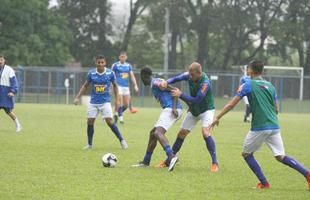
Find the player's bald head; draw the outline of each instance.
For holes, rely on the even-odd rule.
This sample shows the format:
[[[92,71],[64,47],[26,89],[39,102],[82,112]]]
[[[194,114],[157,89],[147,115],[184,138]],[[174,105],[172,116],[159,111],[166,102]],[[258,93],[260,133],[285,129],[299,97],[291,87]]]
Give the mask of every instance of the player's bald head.
[[[193,62],[189,67],[189,71],[196,72],[202,72],[202,68],[200,63],[196,62]]]

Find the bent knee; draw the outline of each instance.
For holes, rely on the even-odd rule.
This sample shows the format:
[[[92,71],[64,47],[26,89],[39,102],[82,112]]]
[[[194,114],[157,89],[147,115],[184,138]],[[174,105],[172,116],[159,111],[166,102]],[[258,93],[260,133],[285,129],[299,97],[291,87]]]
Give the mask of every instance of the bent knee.
[[[184,139],[189,133],[189,131],[187,130],[183,129],[179,131],[181,132],[178,133],[178,137]]]
[[[284,155],[277,155],[279,156],[275,156],[275,159],[280,162],[283,162],[284,157],[286,156]]]
[[[253,155],[253,153],[248,153],[242,152],[242,156],[245,158],[251,155]]]

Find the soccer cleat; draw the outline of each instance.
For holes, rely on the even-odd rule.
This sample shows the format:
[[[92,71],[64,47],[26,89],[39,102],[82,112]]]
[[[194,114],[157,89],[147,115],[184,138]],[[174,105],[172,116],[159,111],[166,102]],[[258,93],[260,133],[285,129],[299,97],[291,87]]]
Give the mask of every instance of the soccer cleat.
[[[22,129],[21,125],[20,124],[16,126],[16,132],[19,133]]]
[[[264,185],[265,184],[259,183],[258,183],[256,187],[258,189],[269,189],[270,188],[270,184],[268,183]]]
[[[308,189],[310,190],[310,171],[308,171],[307,177],[306,177],[308,185]]]
[[[150,165],[148,164],[147,164],[142,161],[137,164],[132,165],[132,167],[147,167]]]
[[[179,160],[180,159],[176,156],[175,156],[171,159],[170,164],[168,168],[169,173],[170,172],[173,171],[174,168],[176,164]]]
[[[120,120],[120,124],[124,125],[124,121],[122,120]]]
[[[83,149],[90,150],[93,148],[92,145],[87,144]]]
[[[135,108],[131,108],[133,109],[130,109],[130,113],[132,113],[133,114],[138,112],[139,111]]]
[[[114,123],[117,124],[118,120],[118,115],[114,115],[113,120],[114,118]]]
[[[165,161],[160,161],[160,163],[154,166],[157,168],[163,168],[168,167]]]
[[[213,163],[211,166],[211,170],[210,168],[211,172],[215,173],[218,172],[219,168],[217,163]]]
[[[128,147],[128,145],[125,140],[121,140],[121,143],[120,141],[122,149],[127,149]]]

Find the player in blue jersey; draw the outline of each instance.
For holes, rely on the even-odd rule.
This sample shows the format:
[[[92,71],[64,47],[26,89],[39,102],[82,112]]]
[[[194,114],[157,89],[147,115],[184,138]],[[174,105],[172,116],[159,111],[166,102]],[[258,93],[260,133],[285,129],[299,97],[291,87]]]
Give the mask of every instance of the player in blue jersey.
[[[12,112],[14,107],[14,100],[15,102],[14,96],[16,95],[17,91],[17,81],[14,70],[9,66],[5,64],[5,57],[2,55],[0,55],[0,110],[3,109],[10,117],[15,123],[16,128],[16,132],[20,132],[22,128],[20,123],[18,119],[15,114],[15,113]]]
[[[178,160],[178,158],[173,152],[165,135],[166,131],[181,117],[182,113],[182,107],[180,103],[177,98],[172,97],[170,90],[173,88],[169,85],[168,89],[162,90],[158,87],[164,79],[154,78],[152,76],[152,70],[149,68],[142,68],[140,74],[142,81],[145,86],[151,85],[153,95],[160,104],[163,109],[161,113],[159,118],[154,127],[150,132],[149,140],[146,152],[143,161],[142,161],[136,165],[132,165],[135,167],[142,167],[149,166],[153,152],[157,144],[158,140],[166,153],[167,157],[168,157],[167,162],[169,166],[168,171],[172,171],[174,167]]]
[[[92,149],[92,143],[94,131],[94,124],[95,120],[99,113],[102,114],[102,117],[106,122],[115,135],[119,140],[123,149],[129,148],[126,142],[122,136],[116,124],[113,123],[113,114],[111,105],[110,100],[110,94],[109,90],[112,83],[114,91],[116,104],[117,105],[119,100],[117,84],[116,84],[114,72],[106,67],[106,60],[104,56],[98,56],[95,61],[96,65],[96,69],[90,70],[87,75],[87,79],[81,88],[79,92],[74,100],[74,104],[78,104],[80,98],[85,92],[89,85],[91,88],[91,97],[87,112],[87,129],[88,143],[84,149]]]
[[[132,70],[132,67],[130,63],[126,62],[127,58],[127,53],[125,52],[121,52],[119,56],[119,61],[113,64],[111,68],[115,74],[118,87],[118,89],[122,104],[118,107],[116,107],[117,114],[114,115],[114,119],[115,123],[119,120],[122,124],[124,123],[123,116],[123,112],[128,108],[130,101],[130,99],[129,78],[132,82],[134,87],[134,89],[137,93],[139,90],[134,74]]]
[[[216,145],[214,140],[208,127],[212,123],[215,109],[211,83],[206,74],[202,72],[202,68],[200,64],[194,61],[189,67],[189,71],[177,76],[171,78],[161,84],[161,88],[166,88],[168,84],[172,84],[176,82],[183,81],[187,81],[189,85],[190,95],[188,95],[176,88],[172,90],[172,95],[179,97],[188,104],[189,108],[187,114],[182,123],[181,128],[173,145],[173,150],[175,154],[180,150],[183,143],[186,137],[190,132],[194,128],[198,121],[202,121],[202,135],[204,139],[212,160],[210,171],[212,172],[216,172],[219,170],[217,158],[216,153]],[[163,167],[166,165],[163,161],[159,164]]]
[[[249,63],[249,68],[251,79],[246,80],[245,83],[240,86],[235,97],[225,105],[221,112],[215,117],[213,122],[210,126],[210,128],[219,124],[219,120],[227,113],[236,106],[243,96],[248,96],[252,111],[252,117],[251,128],[246,137],[244,142],[242,155],[250,168],[260,181],[257,186],[258,189],[270,188],[270,185],[263,173],[258,163],[254,157],[254,153],[260,148],[263,143],[266,143],[273,153],[276,160],[296,170],[306,178],[309,190],[310,188],[310,171],[293,158],[289,156],[285,155],[284,147],[281,135],[277,116],[278,110],[277,95],[274,86],[270,83],[262,78],[262,74],[264,66],[263,62],[256,60]]]
[[[250,122],[251,107],[250,106],[247,96],[245,96],[244,95],[243,100],[246,106],[244,117],[244,122]],[[246,82],[246,81],[250,79],[248,64],[246,67],[246,75],[243,75],[240,80],[240,85],[238,86],[240,86]]]

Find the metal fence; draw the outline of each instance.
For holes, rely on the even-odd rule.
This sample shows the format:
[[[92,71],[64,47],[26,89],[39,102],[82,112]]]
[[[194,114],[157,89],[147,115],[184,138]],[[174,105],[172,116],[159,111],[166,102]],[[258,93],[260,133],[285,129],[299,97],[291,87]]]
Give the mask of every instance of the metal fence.
[[[70,68],[48,67],[17,67],[15,69],[19,84],[19,92],[17,96],[17,102],[36,103],[45,103],[60,104],[71,103],[85,80],[88,69],[80,69],[78,70]],[[208,76],[211,77],[214,96],[220,98],[227,98],[233,96],[239,84],[241,73],[235,72],[226,73],[213,71],[211,72],[207,72]],[[288,76],[265,75],[264,78],[273,83],[277,89],[278,95],[281,100],[292,99],[297,101],[299,97],[300,77],[288,75]],[[152,95],[149,87],[147,88],[143,87],[137,72],[135,72],[139,86],[141,89],[140,94],[131,93],[136,102],[137,106],[149,105],[144,103]],[[305,76],[304,79],[303,100],[310,100],[310,76]],[[163,74],[159,71],[155,72],[155,76],[171,77],[178,74],[177,72],[170,72],[167,74]],[[188,88],[187,83],[182,82],[175,85],[183,91],[188,92]],[[66,78],[69,85],[65,86]]]

